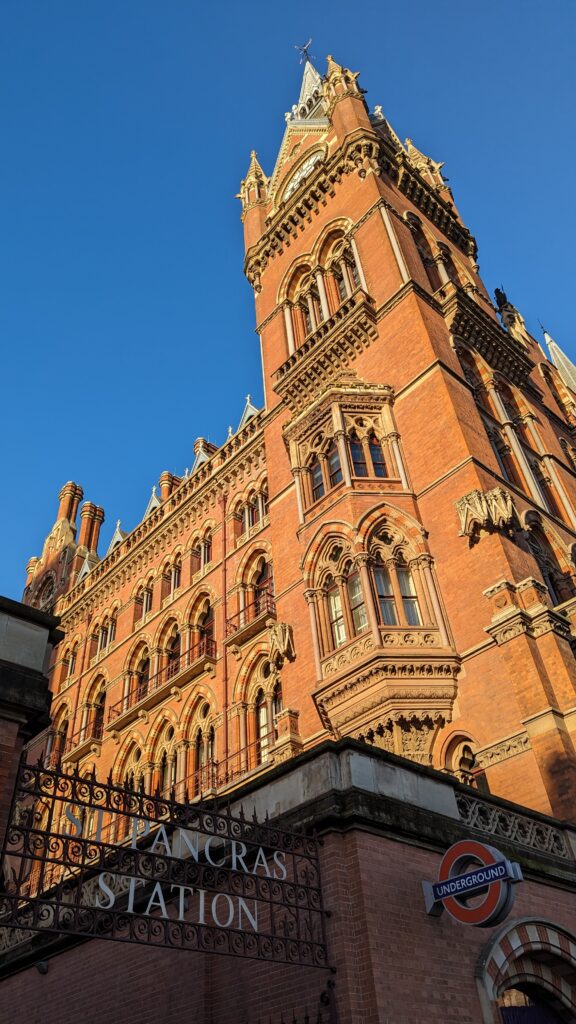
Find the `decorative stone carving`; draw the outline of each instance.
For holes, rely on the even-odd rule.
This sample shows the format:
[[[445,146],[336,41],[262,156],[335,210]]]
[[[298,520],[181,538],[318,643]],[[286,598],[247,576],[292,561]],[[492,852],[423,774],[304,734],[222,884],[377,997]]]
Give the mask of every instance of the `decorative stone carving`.
[[[483,749],[478,751],[475,756],[476,765],[483,769],[488,767],[524,752],[530,748],[530,741],[527,732],[522,732]]]
[[[294,661],[296,654],[293,639],[293,634],[292,625],[280,622],[271,624],[267,629],[270,655],[271,661],[277,669],[281,668],[285,660]]]
[[[489,804],[481,799],[457,791],[456,799],[461,821],[467,826],[490,835],[499,836],[511,842],[565,859],[572,860],[572,855],[565,837],[559,829],[543,821],[510,811],[498,805]]]
[[[507,532],[511,531],[516,521],[516,511],[511,494],[504,488],[498,486],[488,491],[473,490],[459,499],[455,503],[460,522],[460,536],[468,536],[473,544],[478,538],[479,531],[483,529],[489,532],[500,530]]]

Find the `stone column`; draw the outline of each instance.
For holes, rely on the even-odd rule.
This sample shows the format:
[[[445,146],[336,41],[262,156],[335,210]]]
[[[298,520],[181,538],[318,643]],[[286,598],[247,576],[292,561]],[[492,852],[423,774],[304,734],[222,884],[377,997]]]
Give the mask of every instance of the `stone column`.
[[[291,355],[295,352],[295,342],[292,318],[291,304],[285,303],[283,307],[284,316],[287,342],[288,354]]]
[[[310,618],[311,632],[314,654],[316,673],[318,681],[322,678],[321,662],[320,647],[318,633],[318,626],[315,608],[317,601],[316,591],[308,590],[303,594],[308,605]]]
[[[434,577],[432,572],[431,561],[428,557],[423,563],[423,571],[428,593],[432,604],[443,644],[447,647],[451,646],[447,631],[445,620],[438,597]]]
[[[318,289],[321,309],[324,320],[329,320],[330,315],[323,273],[319,269],[315,273],[315,277]]]
[[[399,245],[392,220],[388,209],[384,204],[380,208],[381,214],[388,237],[401,277],[402,283],[409,281],[410,277],[407,265]]]
[[[399,441],[399,435],[396,433],[390,433],[388,437],[394,456],[399,475],[403,486],[405,490],[410,490],[410,486],[409,484]]]
[[[367,285],[362,265],[360,259],[357,246],[355,239],[351,236],[350,243],[357,269],[361,285],[364,291],[368,293]]]
[[[364,602],[371,633],[375,646],[379,647],[381,643],[379,625],[376,610],[372,585],[368,566],[369,558],[368,553],[361,553],[355,557],[355,563],[359,570],[364,597]]]
[[[504,405],[493,382],[486,385],[486,389],[498,413],[498,417],[506,435],[508,441],[518,461],[530,492],[535,501],[541,506],[547,509],[547,504],[535,478]]]
[[[304,506],[302,490],[302,482],[301,477],[302,471],[301,467],[293,467],[292,472],[295,484],[296,500],[297,502],[298,516],[300,524],[304,524]]]

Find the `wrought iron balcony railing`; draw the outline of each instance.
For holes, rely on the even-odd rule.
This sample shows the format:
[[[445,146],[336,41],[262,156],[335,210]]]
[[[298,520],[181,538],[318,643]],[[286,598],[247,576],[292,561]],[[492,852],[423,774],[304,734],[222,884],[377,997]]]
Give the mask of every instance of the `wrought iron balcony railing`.
[[[214,663],[216,659],[216,644],[214,640],[204,637],[189,650],[172,659],[155,674],[147,679],[139,681],[134,688],[109,708],[107,724],[116,727],[120,724],[119,720],[132,712],[136,714],[141,706],[150,706],[160,700],[173,685],[182,685],[194,676],[204,671],[208,663]]]
[[[273,594],[266,590],[261,590],[254,599],[235,615],[226,620],[226,642],[233,639],[237,642],[242,642],[252,637],[264,626],[266,619],[276,615],[276,607]]]

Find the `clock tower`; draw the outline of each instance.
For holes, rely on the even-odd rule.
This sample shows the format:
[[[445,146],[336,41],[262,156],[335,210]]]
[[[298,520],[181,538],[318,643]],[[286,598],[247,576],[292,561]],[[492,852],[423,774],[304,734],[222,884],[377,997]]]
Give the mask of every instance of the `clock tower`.
[[[246,246],[245,272],[254,290],[268,414],[265,427],[272,537],[278,600],[311,653],[291,669],[305,733],[314,727],[307,706],[309,693],[325,729],[336,735],[350,734],[562,816],[573,814],[576,783],[576,668],[570,622],[575,608],[572,546],[576,540],[574,472],[566,457],[574,401],[503,291],[494,306],[479,275],[476,241],[459,215],[440,163],[397,136],[379,105],[370,114],[357,75],[329,57],[324,77],[307,60],[297,104],[286,115],[286,127],[275,167],[267,177],[254,152],[240,194]],[[308,621],[298,614],[305,601]]]

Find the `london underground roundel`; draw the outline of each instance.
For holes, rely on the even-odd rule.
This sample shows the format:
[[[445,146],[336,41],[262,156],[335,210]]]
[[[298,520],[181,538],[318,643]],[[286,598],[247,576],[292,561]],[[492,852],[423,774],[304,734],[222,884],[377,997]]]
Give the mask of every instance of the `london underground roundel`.
[[[522,873],[519,865],[506,860],[495,848],[473,839],[465,839],[454,844],[445,853],[440,864],[437,883],[422,882],[427,912],[432,915],[439,915],[444,909],[459,923],[483,927],[488,927],[499,923],[509,914],[514,898],[514,884],[522,880]]]

